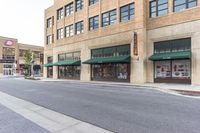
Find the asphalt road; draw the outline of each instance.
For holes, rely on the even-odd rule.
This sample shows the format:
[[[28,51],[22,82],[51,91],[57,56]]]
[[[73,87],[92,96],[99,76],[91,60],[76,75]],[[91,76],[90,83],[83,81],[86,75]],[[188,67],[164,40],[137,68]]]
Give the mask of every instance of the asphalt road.
[[[200,100],[167,94],[154,90],[137,88],[137,87],[110,86],[104,85],[99,85],[84,83],[53,82],[29,81],[13,79],[0,79],[0,91],[4,92],[6,93],[42,106],[75,118],[117,133],[200,133]]]

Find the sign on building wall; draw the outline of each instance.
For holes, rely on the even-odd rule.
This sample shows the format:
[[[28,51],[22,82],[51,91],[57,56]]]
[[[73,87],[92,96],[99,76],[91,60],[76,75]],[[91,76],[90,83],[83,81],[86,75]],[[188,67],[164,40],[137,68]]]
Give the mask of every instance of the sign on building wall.
[[[10,40],[6,40],[4,44],[4,46],[8,47],[12,47],[14,45],[14,41]]]
[[[133,36],[134,41],[133,39],[134,43],[134,47],[133,49],[134,51],[133,52],[134,56],[138,56],[138,37],[137,32],[134,32],[134,38]]]

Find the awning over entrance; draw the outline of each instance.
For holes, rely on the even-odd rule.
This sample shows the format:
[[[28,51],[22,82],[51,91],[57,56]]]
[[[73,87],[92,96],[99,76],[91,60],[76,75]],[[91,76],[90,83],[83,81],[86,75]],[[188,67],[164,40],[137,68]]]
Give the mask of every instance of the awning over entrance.
[[[85,64],[95,64],[110,63],[130,63],[130,55],[125,55],[127,56],[121,56],[107,57],[101,57],[88,60],[82,63]]]
[[[44,64],[44,67],[49,67],[53,66],[53,63],[47,63],[49,64]]]
[[[52,64],[55,66],[69,65],[81,65],[81,61],[79,60],[66,60],[64,61],[60,61],[56,63]]]
[[[160,53],[153,54],[149,59],[149,60],[156,61],[163,60],[178,59],[187,59],[191,58],[191,51],[183,51],[179,52],[174,52]]]

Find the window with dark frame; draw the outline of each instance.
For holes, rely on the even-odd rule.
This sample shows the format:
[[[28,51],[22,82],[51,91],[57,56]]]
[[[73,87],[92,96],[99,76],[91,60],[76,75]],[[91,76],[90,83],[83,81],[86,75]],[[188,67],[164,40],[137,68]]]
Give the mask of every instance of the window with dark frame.
[[[89,5],[92,5],[100,1],[98,0],[89,0]]]
[[[52,35],[48,35],[47,38],[46,44],[48,45],[52,43],[53,43],[53,36]]]
[[[47,28],[51,28],[53,24],[53,22],[52,17],[51,17],[47,19]]]
[[[134,17],[135,12],[134,3],[132,3],[127,5],[126,5],[120,8],[120,22],[123,22],[133,19]]]
[[[76,0],[76,11],[79,11],[83,9],[83,0]]]
[[[175,0],[173,1],[174,7],[174,12],[178,12],[189,8],[196,7],[197,5],[197,0]]]
[[[116,21],[116,9],[115,9],[111,11],[109,11],[107,12],[102,14],[102,27],[103,27],[114,24]]]
[[[61,28],[57,30],[57,40],[63,39],[64,37],[64,30],[65,29]]]
[[[74,29],[73,26],[75,25],[72,24],[70,25],[65,27],[65,37],[69,37],[74,35],[74,31],[72,30]]]
[[[157,54],[155,53],[160,53],[175,52],[186,51],[190,51],[191,49],[191,38],[183,38],[185,39],[169,40],[170,41],[155,42],[154,49],[154,53]]]
[[[64,12],[63,8],[61,8],[57,10],[57,20],[59,20],[63,18],[64,18]]]
[[[121,56],[130,55],[130,45],[122,45],[120,46],[110,47],[95,49],[92,50],[91,53],[92,58],[106,57]]]
[[[89,19],[89,30],[92,30],[100,28],[99,27],[99,16],[95,16],[90,18]]]
[[[74,9],[73,6],[73,2],[65,6],[65,16],[69,16],[69,15],[73,14]]]
[[[163,16],[168,14],[168,0],[154,0],[150,1],[150,16],[151,18],[159,16]]]
[[[83,21],[79,21],[81,22],[77,22],[75,25],[75,32],[77,35],[83,33],[84,25],[83,26]]]
[[[80,55],[81,57],[80,51],[76,52],[68,53],[63,53],[58,55],[58,61],[71,60],[80,60]]]

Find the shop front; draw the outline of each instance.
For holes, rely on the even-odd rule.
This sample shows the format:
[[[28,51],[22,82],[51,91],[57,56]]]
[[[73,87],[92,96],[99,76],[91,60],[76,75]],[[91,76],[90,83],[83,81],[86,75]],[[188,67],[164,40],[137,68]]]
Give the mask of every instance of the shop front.
[[[84,62],[82,63],[86,64],[90,64],[91,66],[91,80],[99,81],[103,81],[130,82],[130,45],[123,45],[119,46],[105,48],[95,49],[94,48],[91,52],[91,59]]]
[[[47,64],[46,64],[43,66],[47,68],[47,78],[53,78],[53,57],[51,56],[52,57],[48,57],[47,60]]]
[[[55,65],[53,66],[58,66],[58,79],[67,79],[80,80],[81,64],[80,56],[80,52],[72,52],[74,53],[69,53],[59,54],[58,57],[58,62],[53,64]]]
[[[154,45],[154,53],[149,59],[153,61],[154,63],[154,82],[163,83],[191,83],[191,55],[192,57],[191,50],[191,38],[183,38],[185,39],[172,40],[168,41],[156,42]]]

